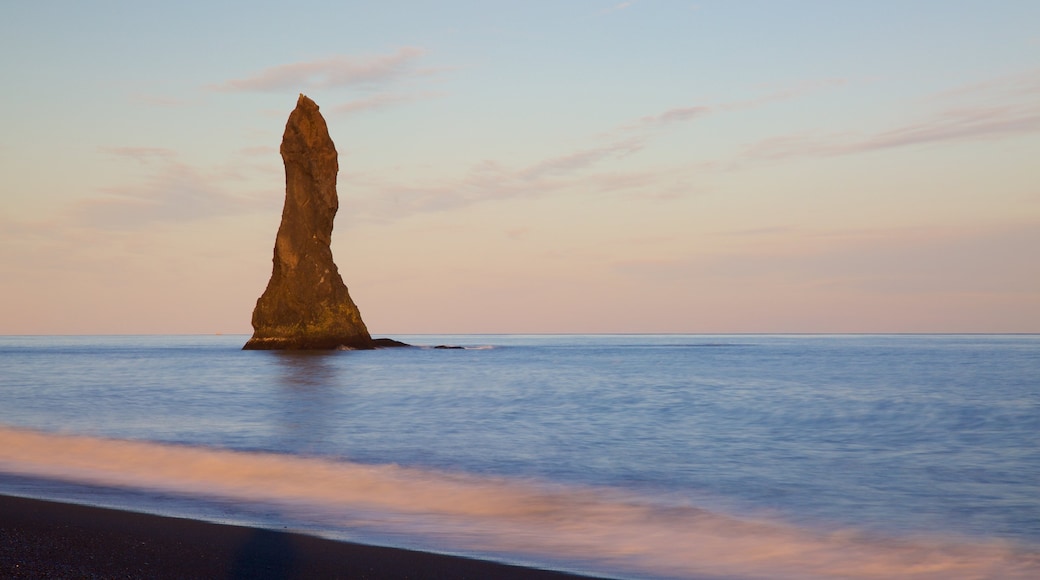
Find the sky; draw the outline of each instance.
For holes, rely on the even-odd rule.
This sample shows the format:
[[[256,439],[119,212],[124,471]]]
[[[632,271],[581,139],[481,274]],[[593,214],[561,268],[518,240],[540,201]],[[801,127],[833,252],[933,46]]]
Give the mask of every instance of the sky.
[[[301,92],[319,104],[339,153],[339,209],[331,246],[337,265],[373,336],[422,333],[743,333],[1040,332],[1040,1],[706,1],[629,0],[381,2],[11,1],[0,9],[0,334],[251,333],[250,312],[270,277],[273,244],[284,198],[284,173],[278,150],[284,125]]]

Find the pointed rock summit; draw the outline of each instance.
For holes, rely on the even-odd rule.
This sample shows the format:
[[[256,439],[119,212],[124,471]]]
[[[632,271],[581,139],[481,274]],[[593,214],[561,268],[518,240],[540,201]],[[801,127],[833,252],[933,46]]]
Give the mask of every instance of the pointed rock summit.
[[[339,347],[366,349],[376,347],[334,263],[330,246],[334,218],[338,209],[337,183],[338,155],[318,105],[302,93],[287,122],[280,149],[285,168],[286,193],[281,222],[275,240],[272,275],[252,314],[253,336],[242,348],[252,350],[281,349],[334,349]]]

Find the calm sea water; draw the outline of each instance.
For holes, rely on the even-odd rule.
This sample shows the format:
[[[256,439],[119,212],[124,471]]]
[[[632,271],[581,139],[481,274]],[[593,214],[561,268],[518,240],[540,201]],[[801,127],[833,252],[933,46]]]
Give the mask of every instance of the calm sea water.
[[[396,336],[425,348],[306,353],[241,351],[245,336],[0,337],[0,492],[83,502],[212,520],[300,530],[328,537],[443,551],[622,577],[675,578],[1040,577],[1040,336],[720,336],[690,335],[498,336]],[[461,351],[429,348],[442,344],[466,346]]]

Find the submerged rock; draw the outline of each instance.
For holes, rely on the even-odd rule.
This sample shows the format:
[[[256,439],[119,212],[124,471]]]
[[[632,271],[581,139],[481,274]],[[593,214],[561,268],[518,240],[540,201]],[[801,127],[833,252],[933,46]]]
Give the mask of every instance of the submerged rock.
[[[252,316],[253,335],[243,349],[374,349],[373,340],[334,263],[330,246],[334,218],[338,209],[337,181],[338,155],[318,106],[314,101],[301,94],[287,122],[280,149],[285,168],[286,193],[281,222],[275,240],[272,275],[265,291],[258,300]]]
[[[380,349],[384,348],[405,347],[410,347],[412,345],[389,338],[372,338],[372,347]]]

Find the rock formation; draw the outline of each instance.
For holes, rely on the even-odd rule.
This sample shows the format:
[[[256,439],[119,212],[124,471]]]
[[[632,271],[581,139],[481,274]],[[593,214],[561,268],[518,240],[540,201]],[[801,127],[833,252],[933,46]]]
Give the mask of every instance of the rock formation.
[[[253,335],[243,348],[254,350],[277,349],[327,349],[344,348],[367,349],[382,345],[384,339],[374,342],[334,263],[330,246],[334,218],[338,208],[337,183],[338,155],[318,106],[302,93],[287,122],[280,149],[285,168],[286,194],[281,221],[275,240],[272,275],[265,291],[258,300],[252,316]]]

